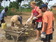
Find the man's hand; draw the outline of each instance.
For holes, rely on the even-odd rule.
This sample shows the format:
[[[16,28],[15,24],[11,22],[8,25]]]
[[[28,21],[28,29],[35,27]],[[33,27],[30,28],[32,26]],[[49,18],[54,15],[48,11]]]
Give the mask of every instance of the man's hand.
[[[38,19],[37,17],[33,17],[33,20]]]
[[[29,18],[26,22],[27,25],[30,21],[32,19],[30,18]]]
[[[41,33],[41,38],[46,38],[46,33],[44,32]]]

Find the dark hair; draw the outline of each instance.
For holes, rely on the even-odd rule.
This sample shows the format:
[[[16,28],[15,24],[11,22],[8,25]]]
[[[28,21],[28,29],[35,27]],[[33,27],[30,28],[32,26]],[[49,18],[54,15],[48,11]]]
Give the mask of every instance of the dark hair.
[[[8,10],[8,8],[5,8],[5,12],[9,11]]]

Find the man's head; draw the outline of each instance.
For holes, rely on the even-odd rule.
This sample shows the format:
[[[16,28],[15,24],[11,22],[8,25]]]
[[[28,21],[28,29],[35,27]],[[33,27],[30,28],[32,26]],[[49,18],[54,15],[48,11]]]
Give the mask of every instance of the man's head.
[[[9,11],[8,10],[8,8],[5,8],[5,12]]]
[[[34,8],[35,8],[36,4],[36,3],[37,2],[34,1],[30,2],[31,7]]]
[[[46,4],[42,4],[44,5],[41,5],[40,10],[41,8],[42,12],[45,12],[47,9],[48,8]]]

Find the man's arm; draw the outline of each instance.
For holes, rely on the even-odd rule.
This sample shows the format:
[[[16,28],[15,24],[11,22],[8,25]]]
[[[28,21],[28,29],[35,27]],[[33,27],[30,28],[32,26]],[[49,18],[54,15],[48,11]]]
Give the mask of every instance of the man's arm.
[[[48,20],[47,22],[48,19],[46,14],[44,14],[43,17],[43,25],[42,32],[46,32],[46,31],[48,24]]]
[[[30,17],[26,22],[26,24],[32,19],[33,15],[33,14],[32,12]]]
[[[42,11],[39,9],[37,9],[37,10],[39,14],[37,17],[38,18],[42,16]]]
[[[52,26],[54,32],[54,20],[55,20],[53,12],[52,11],[52,15],[53,19],[52,17],[53,22],[52,20]]]
[[[30,18],[32,19],[33,18],[33,14],[32,12]]]
[[[3,17],[7,17],[6,12],[5,14],[4,12]]]
[[[49,24],[45,22],[44,24],[44,28],[43,32],[47,32],[46,31],[48,25]]]
[[[53,32],[54,30],[54,21],[52,21],[52,22]]]

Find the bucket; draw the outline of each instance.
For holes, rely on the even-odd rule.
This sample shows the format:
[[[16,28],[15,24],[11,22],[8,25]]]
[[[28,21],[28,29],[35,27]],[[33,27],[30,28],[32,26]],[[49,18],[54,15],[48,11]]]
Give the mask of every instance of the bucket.
[[[7,24],[6,23],[2,23],[2,24],[1,28],[4,29],[8,28],[7,27]]]

